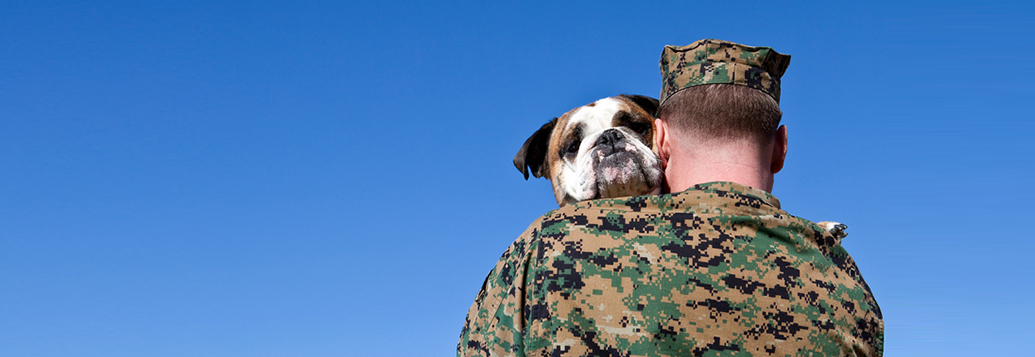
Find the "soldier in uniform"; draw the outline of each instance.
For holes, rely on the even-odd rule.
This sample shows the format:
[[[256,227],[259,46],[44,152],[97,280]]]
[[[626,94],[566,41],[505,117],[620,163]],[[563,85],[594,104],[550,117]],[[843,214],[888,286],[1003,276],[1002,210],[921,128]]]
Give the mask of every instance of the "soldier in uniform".
[[[777,198],[771,195],[774,174],[782,169],[787,147],[787,130],[779,124],[780,79],[791,58],[768,47],[753,47],[717,40],[703,40],[681,47],[665,46],[660,63],[663,80],[655,143],[666,168],[666,177],[671,194],[585,201],[557,209],[539,218],[508,248],[488,276],[468,313],[457,349],[457,356],[879,356],[883,354],[883,322],[879,307],[855,264],[835,236],[816,224],[783,211]]]

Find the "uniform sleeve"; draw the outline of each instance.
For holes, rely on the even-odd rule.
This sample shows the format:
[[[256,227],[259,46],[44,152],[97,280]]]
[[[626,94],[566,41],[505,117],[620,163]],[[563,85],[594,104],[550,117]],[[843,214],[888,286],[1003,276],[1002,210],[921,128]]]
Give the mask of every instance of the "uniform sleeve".
[[[504,253],[485,280],[467,315],[457,348],[457,356],[524,356],[523,336],[525,328],[525,280],[531,256],[529,252],[534,250],[536,232],[541,223],[541,219],[532,223]]]

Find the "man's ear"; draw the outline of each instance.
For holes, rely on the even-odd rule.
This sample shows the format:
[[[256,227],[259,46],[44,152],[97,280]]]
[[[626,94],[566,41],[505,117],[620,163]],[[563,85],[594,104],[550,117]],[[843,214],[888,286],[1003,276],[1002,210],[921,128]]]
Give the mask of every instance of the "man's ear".
[[[774,174],[782,170],[784,165],[788,147],[788,135],[786,126],[781,125],[778,129],[775,135],[772,155],[770,172]]]
[[[662,170],[667,168],[667,161],[671,153],[670,143],[667,139],[668,131],[666,122],[659,118],[655,118],[654,146],[655,150],[661,161]]]

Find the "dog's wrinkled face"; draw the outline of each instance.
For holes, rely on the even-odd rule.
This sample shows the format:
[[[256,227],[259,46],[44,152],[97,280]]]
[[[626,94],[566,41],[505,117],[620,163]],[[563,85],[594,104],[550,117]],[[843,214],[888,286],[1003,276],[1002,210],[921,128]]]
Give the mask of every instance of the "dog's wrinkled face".
[[[560,205],[591,199],[640,195],[660,192],[663,177],[660,162],[652,149],[654,128],[653,113],[657,107],[657,101],[649,97],[621,95],[602,99],[588,105],[576,108],[546,124],[528,139],[514,160],[515,165],[528,177],[527,166],[535,177],[548,177],[552,183],[556,199]]]

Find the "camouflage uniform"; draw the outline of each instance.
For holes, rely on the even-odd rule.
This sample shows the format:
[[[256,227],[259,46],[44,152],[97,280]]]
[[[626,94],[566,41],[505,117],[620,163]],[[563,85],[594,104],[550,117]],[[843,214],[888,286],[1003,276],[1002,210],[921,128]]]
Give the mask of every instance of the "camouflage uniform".
[[[562,207],[538,219],[511,245],[488,276],[468,314],[457,349],[457,356],[882,356],[884,323],[879,309],[857,267],[837,239],[822,227],[781,210],[778,200],[765,191],[730,182],[712,182],[672,194],[586,201]],[[719,40],[701,40],[683,47],[665,46],[660,62],[663,77],[661,102],[686,87],[707,84],[737,84],[757,89],[780,101],[780,79],[791,58],[766,47],[751,47]]]
[[[880,356],[883,350],[883,324],[880,310],[852,259],[833,236],[815,224],[782,211],[777,199],[764,191],[727,181],[699,185],[676,194],[586,201],[556,209],[537,220],[507,249],[484,283],[467,316],[456,354],[462,356]]]

